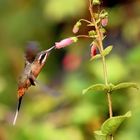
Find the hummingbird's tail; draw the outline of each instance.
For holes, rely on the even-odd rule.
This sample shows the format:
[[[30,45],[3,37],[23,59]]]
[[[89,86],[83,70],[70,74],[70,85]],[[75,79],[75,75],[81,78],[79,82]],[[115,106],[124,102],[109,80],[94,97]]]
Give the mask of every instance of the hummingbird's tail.
[[[20,96],[18,100],[17,108],[16,111],[15,116],[13,121],[13,125],[15,125],[17,118],[20,108],[22,99],[23,96]]]

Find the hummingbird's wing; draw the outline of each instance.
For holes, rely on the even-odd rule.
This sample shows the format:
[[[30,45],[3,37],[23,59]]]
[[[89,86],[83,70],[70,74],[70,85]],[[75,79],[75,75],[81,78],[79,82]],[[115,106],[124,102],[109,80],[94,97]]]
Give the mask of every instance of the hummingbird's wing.
[[[36,84],[35,85],[36,79],[32,73],[31,74],[29,77],[29,80],[31,84],[31,85],[35,86]]]
[[[38,43],[34,41],[31,41],[27,43],[27,46],[25,52],[25,65],[28,63],[32,63],[34,60],[36,56],[39,51],[38,46],[40,45]]]

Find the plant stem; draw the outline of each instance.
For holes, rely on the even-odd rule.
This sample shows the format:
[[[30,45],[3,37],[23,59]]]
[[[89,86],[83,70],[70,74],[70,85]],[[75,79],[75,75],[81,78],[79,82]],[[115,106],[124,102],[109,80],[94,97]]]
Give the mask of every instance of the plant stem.
[[[91,0],[89,0],[89,9],[91,17],[91,20],[95,26],[95,29],[97,33],[98,36],[97,40],[98,38],[97,42],[98,40],[100,54],[102,55],[102,59],[103,69],[104,77],[105,85],[108,85],[108,82],[107,69],[105,58],[102,54],[103,50],[103,46],[102,39],[103,41],[102,35],[96,22],[96,18],[95,20],[93,13],[92,4]],[[109,111],[109,117],[111,118],[113,116],[112,105],[111,95],[110,92],[107,92],[107,96]],[[113,140],[113,136],[111,134],[110,139],[111,140]]]
[[[82,38],[91,38],[87,35],[78,35],[75,37]]]
[[[81,19],[78,21],[83,21],[89,24],[91,24],[91,22],[85,19]]]
[[[107,97],[109,110],[109,117],[111,118],[113,116],[112,105],[111,95],[108,91],[107,93]],[[103,55],[102,57],[103,68],[104,76],[105,84],[108,85],[107,71],[107,66],[106,65],[105,58]]]

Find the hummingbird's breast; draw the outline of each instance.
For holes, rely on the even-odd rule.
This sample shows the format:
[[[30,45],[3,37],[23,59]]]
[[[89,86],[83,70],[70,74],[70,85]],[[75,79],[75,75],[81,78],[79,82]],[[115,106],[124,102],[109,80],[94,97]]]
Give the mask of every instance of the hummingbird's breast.
[[[45,63],[41,64],[37,62],[33,62],[35,63],[33,64],[31,70],[32,68],[32,73],[36,79],[37,75],[38,76],[42,69]]]
[[[48,53],[43,51],[39,53],[38,54],[31,67],[33,75],[35,76],[33,77],[37,77],[42,69],[46,62],[47,56],[48,58]]]
[[[34,85],[34,82],[37,77],[45,64],[46,60],[46,59],[48,55],[45,51],[45,53],[43,52],[42,52],[38,54],[36,58],[32,63],[28,63],[26,64],[23,72],[19,78],[18,87],[18,97],[20,97],[24,95],[26,91],[31,85]],[[33,81],[33,84],[32,83]]]

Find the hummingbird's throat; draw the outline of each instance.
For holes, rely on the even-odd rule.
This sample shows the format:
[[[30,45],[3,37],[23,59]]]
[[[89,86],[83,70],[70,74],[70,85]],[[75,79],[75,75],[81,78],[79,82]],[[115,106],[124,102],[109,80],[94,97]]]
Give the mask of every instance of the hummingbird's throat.
[[[45,62],[47,58],[47,54],[48,55],[46,52],[42,54],[38,57],[40,58],[38,59],[40,64],[46,63]]]

